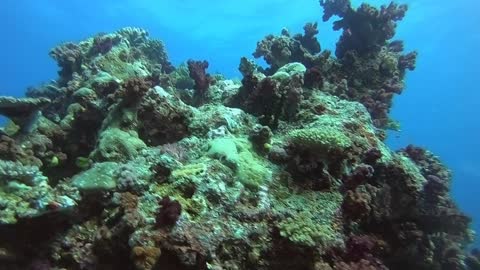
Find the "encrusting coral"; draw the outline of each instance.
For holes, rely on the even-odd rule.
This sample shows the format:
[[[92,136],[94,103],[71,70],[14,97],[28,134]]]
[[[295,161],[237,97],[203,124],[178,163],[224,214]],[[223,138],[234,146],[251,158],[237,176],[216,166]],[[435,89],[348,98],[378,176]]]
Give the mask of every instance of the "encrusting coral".
[[[49,52],[60,67],[59,80],[29,90],[25,99],[0,97],[0,113],[12,120],[0,135],[0,269],[129,269],[145,270],[166,269],[367,269],[470,270],[479,269],[479,252],[465,253],[465,249],[472,240],[471,220],[457,208],[450,195],[451,172],[430,151],[411,145],[394,153],[385,144],[385,129],[396,126],[388,117],[393,95],[401,93],[406,70],[414,70],[416,53],[403,53],[403,42],[393,40],[397,22],[404,18],[407,7],[393,3],[379,8],[364,4],[354,10],[349,0],[323,0],[324,21],[335,15],[334,30],[343,30],[334,55],[323,49],[317,39],[320,25],[315,22],[306,23],[303,34],[291,35],[285,29],[280,36],[270,35],[258,43],[254,56],[264,58],[270,66],[264,70],[246,57],[241,59],[239,69],[243,76],[242,83],[208,75],[206,61],[190,61],[176,69],[170,63],[162,42],[149,37],[146,30],[128,27],[109,34],[101,34],[78,43],[65,43]]]

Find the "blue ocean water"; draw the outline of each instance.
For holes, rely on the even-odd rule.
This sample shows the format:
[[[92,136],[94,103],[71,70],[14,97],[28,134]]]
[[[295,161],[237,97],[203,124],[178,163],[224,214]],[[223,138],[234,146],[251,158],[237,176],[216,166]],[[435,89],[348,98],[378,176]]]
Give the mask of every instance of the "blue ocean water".
[[[0,44],[0,95],[22,96],[26,88],[56,77],[57,65],[47,54],[51,48],[64,41],[78,41],[100,32],[110,32],[126,26],[135,26],[147,29],[153,37],[163,40],[173,64],[178,64],[190,58],[209,60],[211,72],[220,72],[229,77],[239,77],[238,66],[240,56],[251,56],[257,42],[269,33],[279,33],[283,26],[293,32],[301,32],[305,22],[321,21],[322,11],[317,0],[267,0],[219,1],[184,0],[172,1],[161,0],[47,1],[23,0],[2,0],[0,4],[0,20],[2,40]],[[475,229],[480,232],[480,204],[477,196],[480,192],[480,92],[479,86],[480,70],[480,21],[478,0],[439,1],[433,0],[403,0],[411,7],[406,18],[399,25],[397,38],[405,40],[407,50],[417,49],[420,53],[416,70],[407,75],[407,87],[402,95],[396,98],[392,116],[402,123],[402,132],[390,134],[388,142],[393,148],[399,148],[411,143],[426,147],[438,155],[454,172],[453,194],[462,210],[474,218]],[[320,23],[319,37],[323,48],[333,49],[338,35],[331,30],[331,23]],[[378,5],[390,2],[382,0],[366,1]],[[361,1],[355,0],[353,5],[358,5]]]

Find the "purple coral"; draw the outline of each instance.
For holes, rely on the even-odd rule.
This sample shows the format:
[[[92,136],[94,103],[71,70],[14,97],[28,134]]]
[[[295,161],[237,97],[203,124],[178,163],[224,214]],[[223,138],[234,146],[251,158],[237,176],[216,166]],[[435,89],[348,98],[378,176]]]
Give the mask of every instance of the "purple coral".
[[[382,6],[379,10],[365,3],[360,6],[357,10],[353,10],[349,0],[328,0],[319,2],[324,8],[324,22],[334,15],[338,15],[341,19],[334,22],[334,30],[338,30],[343,29],[343,33],[337,45],[336,56],[342,59],[346,52],[353,51],[361,55],[365,54],[372,51],[378,51],[380,47],[385,45],[386,41],[390,39],[395,35],[396,21],[403,19],[408,8],[406,5],[398,5],[392,2],[387,6]]]
[[[253,55],[256,59],[262,57],[271,66],[264,72],[269,75],[274,74],[279,68],[289,63],[295,62],[299,62],[303,64],[308,68],[314,65],[314,55],[319,52],[321,48],[319,43],[315,36],[318,32],[316,24],[310,24],[305,25],[305,35],[297,35],[292,38],[287,31],[283,31],[281,36],[267,35],[262,41],[257,42],[257,46]]]
[[[368,150],[367,150],[365,154],[364,155],[364,162],[367,164],[372,165],[376,163],[382,156],[382,155],[381,151],[377,148],[372,148]]]
[[[206,71],[209,65],[210,64],[206,61],[195,61],[190,59],[187,62],[190,77],[195,81],[194,89],[197,91],[195,92],[197,96],[204,97],[210,85],[213,81],[213,79]]]
[[[359,164],[361,165],[357,166],[351,174],[344,178],[344,183],[346,188],[349,189],[353,189],[362,184],[366,183],[367,180],[373,176],[374,172],[374,170],[372,166],[365,164]]]
[[[93,45],[90,51],[94,54],[105,54],[109,52],[115,44],[119,42],[119,39],[108,35],[104,35],[100,34],[101,35],[96,36],[93,41]]]
[[[411,52],[407,54],[400,56],[399,61],[399,69],[402,70],[409,69],[407,70],[413,71],[416,67],[416,60],[418,53],[416,52]]]
[[[182,206],[181,205],[178,201],[174,200],[172,200],[167,196],[168,197],[163,197],[159,202],[160,208],[157,213],[156,218],[156,226],[160,227],[163,226],[171,226],[175,224],[179,218],[181,214],[182,210]]]
[[[320,3],[323,6],[324,10],[323,21],[328,21],[332,16],[336,15],[340,17],[341,17],[345,16],[347,12],[351,11],[351,5],[350,0],[321,0]]]
[[[319,53],[321,50],[321,46],[319,42],[315,36],[319,33],[318,28],[318,24],[316,23],[307,23],[304,27],[304,35],[299,34],[294,36],[294,39],[298,40],[304,48],[308,50],[308,52],[312,54],[313,55]]]

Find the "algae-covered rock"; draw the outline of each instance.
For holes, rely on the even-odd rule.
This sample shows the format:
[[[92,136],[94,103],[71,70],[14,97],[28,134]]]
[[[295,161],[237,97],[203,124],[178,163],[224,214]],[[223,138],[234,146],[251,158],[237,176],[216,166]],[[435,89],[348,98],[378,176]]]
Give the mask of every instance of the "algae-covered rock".
[[[228,132],[235,134],[245,132],[250,129],[250,125],[253,125],[255,122],[254,118],[238,108],[231,108],[221,105],[205,105],[193,111],[194,113],[189,125],[189,129],[195,136],[204,136],[208,134],[208,132],[224,126]]]
[[[72,184],[80,190],[85,192],[106,191],[113,190],[117,185],[115,177],[115,173],[119,166],[116,162],[104,162],[102,163],[97,163],[91,168],[75,176],[72,180]]]
[[[91,89],[86,87],[83,87],[74,92],[73,96],[77,102],[88,101],[92,101],[96,99],[97,97],[97,96],[94,90]]]
[[[277,71],[276,73],[271,76],[271,78],[276,79],[274,80],[282,81],[287,80],[290,76],[291,75],[286,72],[282,71]]]
[[[252,149],[243,149],[239,154],[239,163],[237,173],[237,179],[245,186],[250,189],[254,190],[258,190],[261,185],[266,184],[271,180],[272,174],[271,170],[261,158],[256,156]]]
[[[219,138],[213,140],[210,144],[210,148],[208,152],[208,155],[214,158],[218,159],[223,162],[225,162],[225,164],[233,169],[237,168],[239,160],[238,152],[234,140],[225,138]]]
[[[25,166],[20,163],[8,161],[0,160],[0,225],[9,224],[15,224],[20,220],[30,219],[54,212],[61,212],[72,209],[76,204],[77,197],[75,193],[71,188],[60,185],[53,189],[48,183],[48,180],[36,166]]]
[[[242,139],[222,138],[216,138],[210,144],[210,148],[208,152],[208,155],[219,160],[234,171],[236,175],[236,179],[248,188],[255,190],[259,188],[260,185],[267,183],[271,176],[271,172],[265,163],[255,154],[252,146],[246,141]]]
[[[99,139],[98,143],[96,148],[92,154],[92,157],[98,160],[105,161],[125,161],[133,158],[138,155],[141,150],[146,148],[146,144],[140,139],[138,137],[134,131],[124,131],[120,129],[116,128],[108,128],[101,133]]]

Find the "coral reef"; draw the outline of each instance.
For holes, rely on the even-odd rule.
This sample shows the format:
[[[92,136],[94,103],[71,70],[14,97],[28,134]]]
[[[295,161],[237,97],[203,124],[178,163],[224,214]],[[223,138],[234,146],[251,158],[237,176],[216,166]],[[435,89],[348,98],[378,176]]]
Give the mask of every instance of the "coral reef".
[[[59,80],[28,90],[28,98],[0,97],[0,113],[12,120],[0,133],[0,269],[111,269],[146,270],[171,269],[343,269],[422,270],[479,269],[480,253],[475,250],[469,255],[464,251],[473,239],[469,218],[459,210],[450,196],[451,173],[431,151],[410,145],[396,152],[385,146],[385,129],[394,126],[388,115],[393,95],[401,92],[406,69],[414,70],[416,52],[403,54],[403,42],[392,40],[397,22],[405,16],[406,6],[393,4],[378,9],[365,4],[354,10],[348,0],[323,0],[324,20],[338,15],[334,28],[343,32],[337,45],[336,56],[322,49],[317,39],[319,24],[306,23],[303,34],[291,36],[285,29],[280,36],[268,36],[257,44],[255,57],[263,57],[270,66],[266,71],[247,58],[239,60],[242,83],[212,76],[207,73],[208,62],[191,60],[176,69],[171,65],[162,42],[149,37],[146,30],[128,27],[109,34],[101,34],[78,43],[67,43],[53,49],[50,53],[60,67]]]
[[[337,44],[335,57],[331,56],[331,52],[327,50],[323,51],[315,36],[318,34],[317,24],[307,23],[304,28],[305,35],[298,34],[292,37],[286,30],[282,31],[282,35],[278,36],[269,35],[257,44],[257,49],[252,55],[257,58],[262,57],[271,66],[262,72],[270,76],[287,63],[300,62],[307,68],[304,78],[303,85],[309,88],[317,88],[345,99],[360,102],[367,107],[377,127],[395,129],[396,125],[388,116],[394,95],[402,92],[406,70],[414,70],[417,54],[413,52],[403,54],[404,46],[402,41],[394,40],[397,22],[404,18],[408,6],[392,3],[379,9],[364,3],[356,10],[352,7],[349,0],[323,0],[319,2],[324,9],[323,21],[327,21],[335,15],[341,18],[334,23],[334,30],[344,30]],[[250,79],[243,71],[244,79]]]

